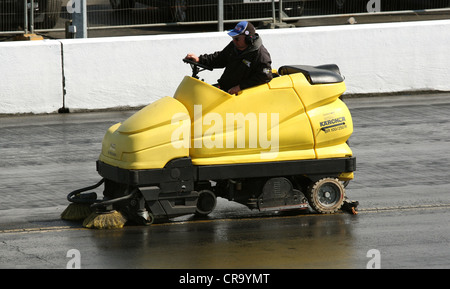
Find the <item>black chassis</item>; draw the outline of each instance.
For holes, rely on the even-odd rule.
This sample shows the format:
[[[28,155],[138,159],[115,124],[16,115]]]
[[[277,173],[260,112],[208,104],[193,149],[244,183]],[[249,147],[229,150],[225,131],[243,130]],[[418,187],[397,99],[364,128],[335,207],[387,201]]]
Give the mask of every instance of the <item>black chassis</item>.
[[[341,173],[356,171],[356,157],[266,162],[216,165],[193,165],[190,156],[169,161],[163,169],[131,170],[116,167],[97,160],[97,171],[105,180],[105,189],[104,194],[108,199],[121,198],[125,192],[138,190],[141,194],[154,219],[167,218],[183,215],[192,214],[196,212],[199,191],[206,189],[213,191],[215,195],[247,205],[250,209],[257,208],[257,206],[251,206],[249,200],[252,196],[257,198],[262,192],[258,189],[257,195],[242,192],[230,186],[223,186],[226,182],[239,183],[243,182],[249,186],[266,181],[271,178],[281,177],[290,179],[297,190],[304,192],[308,185],[325,177],[337,178]],[[214,188],[211,183],[218,184]]]

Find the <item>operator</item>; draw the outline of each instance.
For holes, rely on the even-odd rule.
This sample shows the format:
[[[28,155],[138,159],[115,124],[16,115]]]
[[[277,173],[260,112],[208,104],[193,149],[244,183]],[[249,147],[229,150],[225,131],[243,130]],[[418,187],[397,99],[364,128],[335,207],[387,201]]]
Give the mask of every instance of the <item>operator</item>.
[[[232,41],[221,51],[210,54],[205,54],[198,56],[189,52],[185,58],[208,66],[214,68],[226,68],[218,82],[219,88],[231,94],[236,94],[241,90],[268,82],[272,79],[271,62],[271,58],[269,53],[262,43],[262,40],[256,32],[254,27],[250,22],[242,21],[237,24],[234,29],[228,31],[228,35],[232,37]]]

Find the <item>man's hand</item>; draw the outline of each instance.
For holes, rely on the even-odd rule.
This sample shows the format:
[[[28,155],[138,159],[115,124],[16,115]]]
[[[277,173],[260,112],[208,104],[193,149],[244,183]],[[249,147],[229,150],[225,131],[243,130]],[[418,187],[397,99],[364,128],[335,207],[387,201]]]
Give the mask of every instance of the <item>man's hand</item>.
[[[229,89],[228,92],[229,94],[233,94],[237,95],[241,90],[240,85],[236,85],[238,86],[235,86]]]
[[[194,54],[190,53],[188,54],[187,54],[185,58],[188,59],[192,60],[196,62],[199,62],[199,57]]]

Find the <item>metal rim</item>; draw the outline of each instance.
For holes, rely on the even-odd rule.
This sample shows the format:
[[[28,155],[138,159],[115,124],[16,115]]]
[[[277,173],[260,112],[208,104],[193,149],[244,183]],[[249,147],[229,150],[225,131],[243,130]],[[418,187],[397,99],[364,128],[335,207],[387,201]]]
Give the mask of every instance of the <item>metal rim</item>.
[[[330,213],[334,213],[339,210],[342,206],[344,201],[345,195],[345,191],[344,186],[340,183],[338,179],[332,178],[324,178],[312,184],[309,188],[307,197],[311,207],[317,212],[324,214]]]
[[[336,184],[329,182],[322,184],[318,190],[317,194],[317,198],[320,204],[326,207],[330,207],[334,206],[339,200],[341,195],[340,187],[339,189]]]

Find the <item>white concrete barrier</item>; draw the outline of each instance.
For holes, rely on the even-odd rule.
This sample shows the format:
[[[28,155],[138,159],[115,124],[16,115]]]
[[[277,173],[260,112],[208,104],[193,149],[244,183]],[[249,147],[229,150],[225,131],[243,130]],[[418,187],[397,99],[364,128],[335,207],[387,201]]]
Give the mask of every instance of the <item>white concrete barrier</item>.
[[[64,54],[64,66],[66,81],[66,106],[71,109],[99,109],[123,106],[138,106],[150,103],[167,95],[172,96],[183,77],[191,74],[190,66],[181,61],[189,51],[217,50],[229,40],[221,33],[207,33],[205,34],[163,35],[90,39],[80,40],[63,40]]]
[[[63,84],[61,72],[61,44],[57,41],[43,40],[45,41],[19,42],[6,42],[0,43],[0,114],[31,113],[42,113],[53,112],[62,106],[63,102],[62,96],[63,90]]]
[[[450,91],[450,20],[439,21],[415,22],[319,27],[276,30],[262,32],[267,48],[271,52],[274,66],[286,64],[308,64],[315,65],[327,63],[335,63],[340,67],[342,74],[346,77],[347,93],[352,94],[370,94],[429,90]]]
[[[173,35],[163,35],[52,41],[48,40],[37,43],[0,43],[1,72],[3,77],[0,87],[1,113],[43,113],[54,112],[63,104],[62,76],[65,75],[65,106],[72,110],[85,109],[101,109],[119,107],[131,107],[145,105],[167,95],[172,96],[182,78],[191,73],[190,66],[181,61],[188,52],[199,54],[221,50],[231,39],[225,32],[214,32]],[[346,79],[347,94],[376,94],[417,91],[450,91],[450,59],[448,51],[450,44],[450,19],[435,21],[297,28],[269,30],[258,30],[272,57],[274,69],[284,65],[300,64],[317,65],[329,63],[337,63]],[[222,71],[218,70],[213,72],[206,71],[199,74],[209,83],[215,83]],[[61,52],[64,59],[63,66],[61,62]]]

